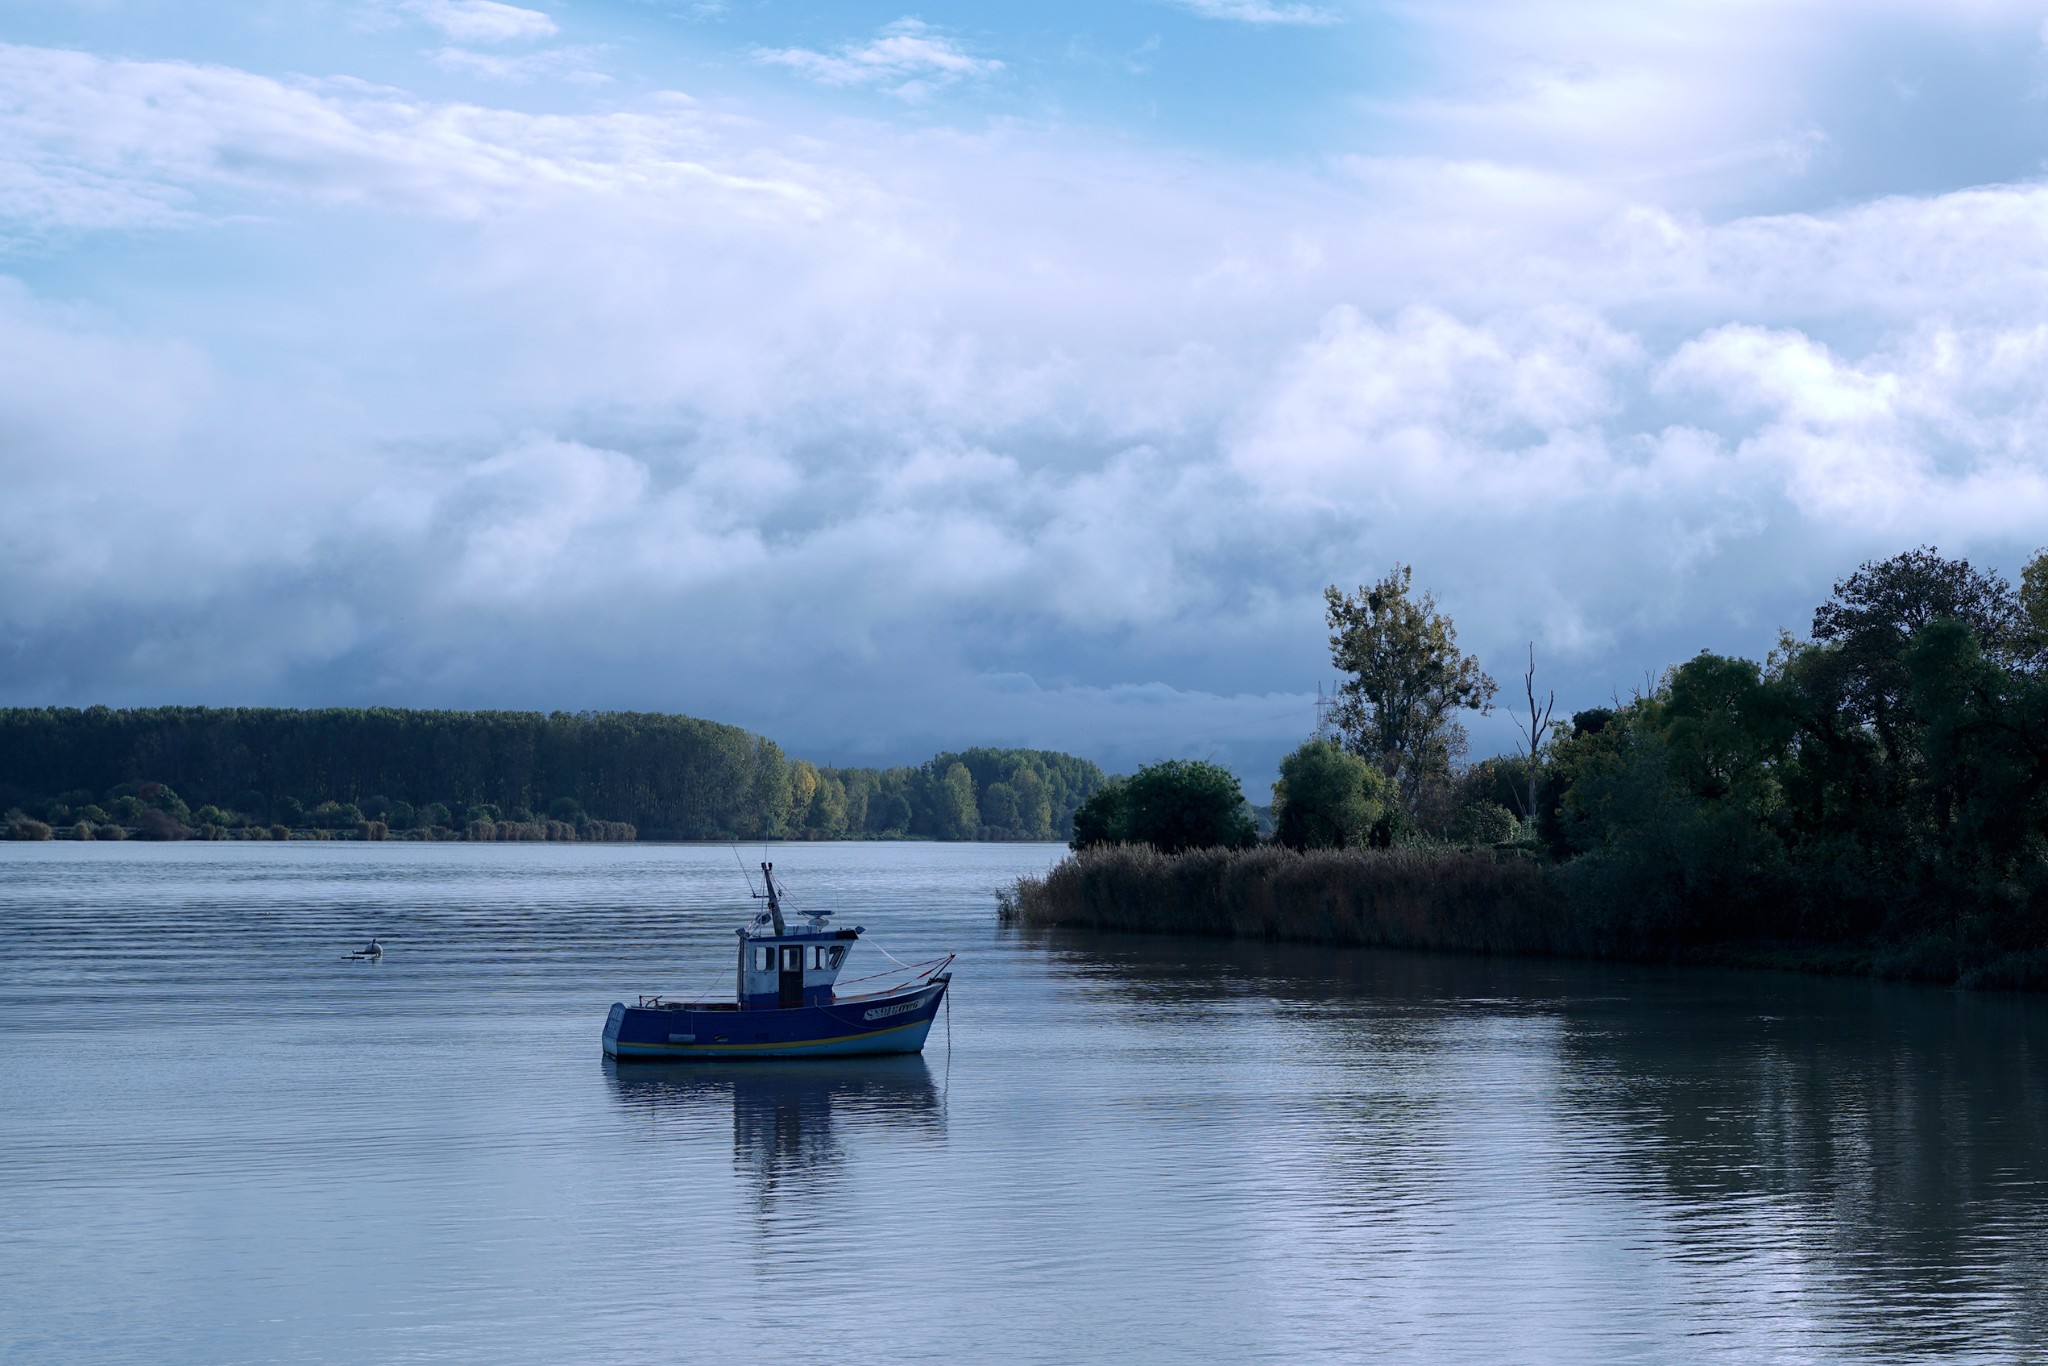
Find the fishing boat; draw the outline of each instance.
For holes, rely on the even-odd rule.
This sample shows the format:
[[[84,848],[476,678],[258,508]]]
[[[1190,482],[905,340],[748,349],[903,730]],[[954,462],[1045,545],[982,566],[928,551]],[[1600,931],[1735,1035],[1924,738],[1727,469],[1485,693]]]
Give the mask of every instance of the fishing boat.
[[[635,1004],[613,1003],[603,1035],[604,1052],[613,1059],[674,1061],[695,1058],[784,1058],[920,1053],[950,984],[951,954],[840,984],[839,975],[864,927],[833,929],[829,912],[810,913],[799,928],[787,923],[772,863],[762,862],[766,910],[739,930],[735,995],[732,1001],[682,1001],[642,995]],[[838,988],[887,978],[876,989],[848,994]]]

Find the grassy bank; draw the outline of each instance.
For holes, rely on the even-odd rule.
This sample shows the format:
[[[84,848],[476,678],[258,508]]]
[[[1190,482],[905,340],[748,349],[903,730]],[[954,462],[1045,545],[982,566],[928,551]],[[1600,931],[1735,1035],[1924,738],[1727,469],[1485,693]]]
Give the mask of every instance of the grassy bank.
[[[1196,935],[1274,941],[1489,954],[1662,961],[1878,977],[1997,989],[2048,990],[2048,952],[2037,950],[1968,958],[1940,935],[1836,944],[1673,937],[1648,930],[1636,906],[1616,904],[1601,885],[1572,869],[1486,851],[1433,847],[1301,852],[1275,846],[1166,855],[1144,845],[1092,847],[1065,859],[1041,878],[1025,878],[998,899],[1003,921],[1024,927]]]
[[[1582,951],[1564,898],[1538,865],[1481,852],[1398,849],[1295,852],[1275,845],[1243,850],[1207,849],[1169,856],[1143,845],[1093,847],[1061,862],[1042,878],[1025,878],[1000,900],[1005,921],[1028,926],[1193,934],[1301,942],[1515,954],[1556,954]]]

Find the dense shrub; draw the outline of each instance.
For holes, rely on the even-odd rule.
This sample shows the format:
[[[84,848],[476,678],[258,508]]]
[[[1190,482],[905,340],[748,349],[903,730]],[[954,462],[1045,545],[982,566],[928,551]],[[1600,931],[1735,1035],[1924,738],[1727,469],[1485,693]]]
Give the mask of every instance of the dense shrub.
[[[142,811],[136,820],[136,834],[139,839],[159,841],[173,841],[188,839],[192,833],[190,829],[161,810],[150,808]]]
[[[1172,932],[1323,943],[1510,953],[1564,953],[1582,948],[1565,901],[1535,863],[1483,853],[1413,847],[1379,850],[1204,849],[1175,856],[1144,846],[1110,845],[1077,852],[1040,878],[1025,878],[1004,898],[1003,914],[1015,924],[1135,932]]]
[[[5,818],[5,836],[13,840],[34,841],[49,840],[53,838],[53,828],[47,823],[29,816],[23,811],[17,809],[8,812]]]
[[[1329,849],[1360,848],[1387,840],[1375,838],[1392,798],[1391,782],[1378,766],[1347,752],[1334,741],[1310,740],[1282,760],[1274,794],[1277,842],[1295,849]]]
[[[1170,854],[1209,847],[1244,848],[1256,843],[1256,831],[1236,775],[1220,766],[1202,761],[1171,760],[1142,768],[1129,778],[1108,785],[1085,801],[1075,815],[1073,847],[1083,849],[1106,843],[1141,843]]]

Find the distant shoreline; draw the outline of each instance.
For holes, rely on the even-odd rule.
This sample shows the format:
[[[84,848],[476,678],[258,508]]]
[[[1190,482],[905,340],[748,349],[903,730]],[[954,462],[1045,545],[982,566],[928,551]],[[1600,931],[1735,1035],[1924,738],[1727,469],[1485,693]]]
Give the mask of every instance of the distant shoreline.
[[[756,839],[920,838],[964,842],[1068,839],[1076,809],[1107,782],[1096,763],[1057,751],[976,747],[890,768],[832,768],[789,757],[774,742],[737,727],[669,713],[452,711],[387,708],[58,708],[0,707],[0,836],[47,839],[67,830],[81,838],[205,839],[332,838],[558,842]]]

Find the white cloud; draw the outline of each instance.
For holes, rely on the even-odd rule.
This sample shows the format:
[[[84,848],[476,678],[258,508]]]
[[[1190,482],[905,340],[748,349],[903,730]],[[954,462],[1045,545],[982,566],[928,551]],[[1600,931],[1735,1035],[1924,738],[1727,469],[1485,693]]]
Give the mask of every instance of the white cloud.
[[[935,89],[967,79],[991,76],[1005,69],[1002,61],[972,56],[956,42],[920,20],[906,17],[884,27],[876,38],[864,44],[847,44],[831,54],[803,48],[757,49],[755,56],[760,62],[787,67],[816,82],[830,86],[875,86],[903,98],[919,98]]]
[[[119,60],[0,44],[0,218],[0,232],[188,224],[239,210],[248,203],[350,205],[462,218],[594,195],[639,194],[704,209],[729,195],[758,199],[763,212],[816,213],[831,193],[829,168],[802,168],[815,182],[790,177],[796,165],[773,155],[751,156],[711,142],[705,119],[685,104],[658,102],[648,112],[559,118],[458,103],[432,103],[351,81],[289,83],[225,67]]]
[[[581,84],[599,85],[610,83],[611,78],[594,65],[595,50],[587,47],[563,47],[518,54],[491,53],[451,47],[438,50],[431,58],[436,65],[447,71],[510,84],[526,84],[539,79],[558,78]]]
[[[0,565],[14,589],[0,615],[0,688],[24,700],[212,696],[677,707],[757,725],[822,758],[984,738],[1084,747],[1122,764],[1210,742],[1254,768],[1309,724],[1303,694],[1323,670],[1317,590],[1413,560],[1484,656],[1509,662],[1531,636],[1574,701],[1701,646],[1760,648],[1856,559],[1923,540],[2006,560],[2047,524],[2048,187],[2033,183],[1880,198],[1821,212],[1722,217],[1556,163],[1420,155],[1353,157],[1320,172],[1206,163],[1044,127],[787,129],[659,96],[545,115],[341,81],[284,81],[223,67],[0,47],[0,234],[119,260],[119,231],[146,228],[217,264],[153,312],[64,308],[21,284],[0,292]],[[232,269],[251,248],[281,265],[263,280]]]
[[[560,31],[553,18],[541,11],[500,3],[495,0],[410,0],[407,9],[457,43],[499,43],[535,41],[553,37]]]
[[[1507,512],[1572,495],[1605,471],[1583,463],[1599,449],[1599,430],[1619,406],[1618,381],[1640,364],[1640,346],[1596,317],[1556,309],[1468,324],[1430,308],[1413,307],[1381,326],[1341,307],[1325,321],[1320,337],[1283,366],[1261,413],[1232,452],[1233,462],[1272,496],[1342,507],[1370,500],[1453,497],[1469,508],[1491,506]]]
[[[2041,445],[2048,432],[2048,403],[2037,381],[2048,361],[2048,326],[1954,328],[1938,323],[1919,328],[1859,362],[1847,361],[1800,332],[1731,325],[1709,331],[1681,346],[1656,377],[1660,389],[1711,395],[1748,419],[1732,460],[1779,484],[1800,512],[1817,524],[1918,536],[2025,538],[2048,526],[2048,462]]]
[[[1317,5],[1270,0],[1167,0],[1178,7],[1189,10],[1202,17],[1258,25],[1324,25],[1339,22],[1339,16],[1330,10]]]
[[[1960,7],[1934,0],[1814,0],[1635,3],[1630,0],[1475,0],[1449,5],[1401,0],[1390,12],[1406,21],[1417,67],[1432,74],[1406,93],[1373,97],[1368,107],[1387,138],[1408,153],[1546,168],[1618,185],[1632,196],[1714,208],[1832,202],[1885,189],[1917,189],[1929,182],[1968,184],[2037,172],[2041,154],[2027,128],[2039,75],[2029,62],[2005,62],[1991,54],[2019,53],[2040,20],[2034,0],[1987,0]],[[1892,115],[1901,83],[1921,90],[1931,79],[1952,92],[1941,109],[1922,107],[1913,113],[1913,136],[1901,137]]]

